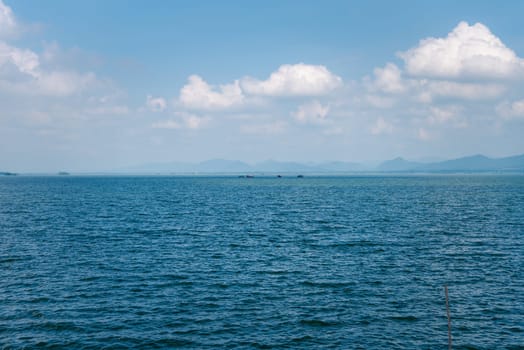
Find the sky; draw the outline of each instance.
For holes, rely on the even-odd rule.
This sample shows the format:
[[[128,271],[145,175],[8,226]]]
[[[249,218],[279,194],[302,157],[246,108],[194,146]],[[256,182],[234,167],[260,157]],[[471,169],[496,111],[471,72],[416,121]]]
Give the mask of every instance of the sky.
[[[311,162],[334,161],[375,162],[400,156],[412,160],[446,159],[477,154],[500,157],[524,153],[524,27],[521,19],[524,7],[523,1],[258,1],[136,1],[0,0],[0,171],[33,172],[76,171],[110,171],[141,164],[178,161],[197,162],[209,159],[235,159],[251,163],[269,160]]]

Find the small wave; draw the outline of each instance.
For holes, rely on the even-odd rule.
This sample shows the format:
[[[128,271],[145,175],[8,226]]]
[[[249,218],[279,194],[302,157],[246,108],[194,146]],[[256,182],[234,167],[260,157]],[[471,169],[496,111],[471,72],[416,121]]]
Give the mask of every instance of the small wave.
[[[156,340],[142,344],[140,344],[146,347],[154,347],[154,348],[158,347],[162,348],[163,347],[171,347],[175,348],[180,347],[193,347],[197,345],[196,343],[190,340],[173,338],[164,338],[166,339],[162,339]]]
[[[28,301],[30,303],[43,303],[51,301],[51,299],[47,297],[35,297],[37,298],[33,298]]]
[[[338,325],[341,322],[333,321],[327,321],[316,319],[306,319],[304,320],[300,320],[300,324],[308,326],[317,327],[329,327]]]
[[[255,342],[253,342],[249,344],[251,346],[258,349],[271,349],[275,348],[275,345],[271,344],[266,344]]]
[[[342,288],[354,285],[356,283],[352,282],[347,282],[327,281],[321,281],[317,282],[311,281],[302,281],[301,284],[305,286],[308,286],[320,288]]]
[[[163,279],[170,280],[176,280],[174,281],[183,280],[188,280],[190,276],[178,274],[163,274],[165,275],[161,275],[162,280]]]
[[[507,328],[510,332],[517,333],[523,333],[524,331],[524,329],[519,327],[509,327],[511,328]]]
[[[330,247],[337,248],[343,248],[362,247],[373,247],[382,245],[380,243],[364,240],[361,241],[354,241],[337,243],[330,245]]]
[[[28,258],[19,256],[14,256],[10,257],[1,257],[0,260],[0,264],[6,264],[13,263],[26,260],[30,258]]]
[[[261,270],[256,272],[259,273],[271,275],[285,275],[295,273],[298,271],[282,270]]]
[[[52,321],[48,321],[46,322],[38,323],[34,325],[34,328],[38,328],[47,330],[58,331],[82,331],[83,329],[75,324],[75,323],[68,321],[58,321],[54,322]]]
[[[101,276],[89,276],[85,277],[81,277],[80,280],[82,282],[90,282],[98,280],[102,278]]]
[[[482,349],[474,345],[470,344],[464,344],[459,347],[456,348],[467,350],[479,350]],[[519,349],[521,349],[520,347]]]
[[[300,343],[313,340],[314,338],[308,335],[303,336],[294,338],[291,339],[291,342],[296,343]]]
[[[414,316],[410,315],[406,315],[408,316],[394,316],[388,317],[391,319],[397,321],[413,322],[418,321],[418,318]]]

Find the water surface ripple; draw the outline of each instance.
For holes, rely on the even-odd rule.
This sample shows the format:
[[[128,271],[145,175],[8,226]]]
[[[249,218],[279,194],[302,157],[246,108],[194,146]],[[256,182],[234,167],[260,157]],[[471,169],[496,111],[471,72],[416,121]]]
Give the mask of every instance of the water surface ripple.
[[[206,177],[0,177],[0,349],[42,348],[111,349],[143,348],[254,349],[447,349],[447,329],[443,285],[448,283],[455,349],[524,349],[524,176],[451,176],[258,178]]]

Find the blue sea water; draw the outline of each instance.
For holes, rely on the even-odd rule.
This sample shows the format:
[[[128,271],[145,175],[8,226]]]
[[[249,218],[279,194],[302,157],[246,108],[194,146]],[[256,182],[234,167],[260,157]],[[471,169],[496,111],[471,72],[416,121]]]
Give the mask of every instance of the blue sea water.
[[[443,284],[448,284],[454,349],[524,349],[524,176],[447,175],[443,176],[377,176],[281,178],[191,177],[0,177],[0,349],[38,348],[67,349],[185,348],[206,349],[447,349],[447,322]]]

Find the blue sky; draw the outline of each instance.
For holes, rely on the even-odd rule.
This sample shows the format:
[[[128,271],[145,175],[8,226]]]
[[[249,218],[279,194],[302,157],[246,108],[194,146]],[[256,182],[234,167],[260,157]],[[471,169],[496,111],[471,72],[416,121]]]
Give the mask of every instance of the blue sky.
[[[479,153],[495,157],[524,153],[524,29],[520,24],[524,2],[509,1],[498,4],[486,1],[360,1],[266,1],[257,3],[237,1],[149,1],[0,1],[0,170],[25,171],[91,171],[108,170],[146,162],[195,161],[216,158],[237,159],[252,162],[269,159],[305,161],[337,160],[367,162],[402,156],[411,159],[456,157]]]

